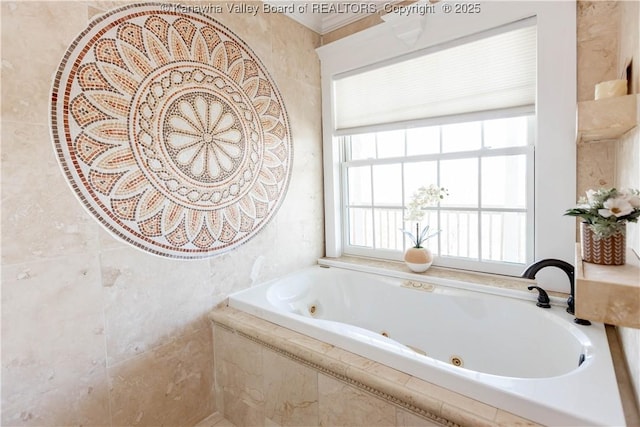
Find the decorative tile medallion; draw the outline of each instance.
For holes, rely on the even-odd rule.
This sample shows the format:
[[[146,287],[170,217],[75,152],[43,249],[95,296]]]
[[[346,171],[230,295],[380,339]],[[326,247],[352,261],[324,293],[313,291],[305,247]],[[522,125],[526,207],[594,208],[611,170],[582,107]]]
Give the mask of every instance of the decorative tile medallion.
[[[161,4],[127,5],[96,18],[68,49],[56,74],[52,92],[51,113],[52,136],[60,163],[72,188],[85,206],[106,228],[129,243],[154,254],[177,258],[201,258],[226,251],[247,241],[266,225],[281,203],[288,185],[293,154],[290,129],[281,95],[262,63],[247,45],[223,25],[204,15],[162,10]]]

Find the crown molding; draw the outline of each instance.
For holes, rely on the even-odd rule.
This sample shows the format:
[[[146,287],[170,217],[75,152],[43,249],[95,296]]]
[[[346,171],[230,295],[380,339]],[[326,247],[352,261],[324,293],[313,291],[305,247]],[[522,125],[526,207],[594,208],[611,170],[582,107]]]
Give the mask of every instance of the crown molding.
[[[358,2],[333,1],[311,2],[288,0],[263,0],[263,2],[274,6],[289,6],[284,14],[317,33],[323,35],[361,19],[372,15],[378,11],[382,10],[385,4],[397,3],[400,0],[370,0],[366,3],[375,5],[376,12],[370,13],[359,13],[348,11]],[[312,10],[311,6],[306,7],[306,12],[300,12],[300,6],[305,3],[312,5],[330,5],[340,10],[333,12],[320,12]]]

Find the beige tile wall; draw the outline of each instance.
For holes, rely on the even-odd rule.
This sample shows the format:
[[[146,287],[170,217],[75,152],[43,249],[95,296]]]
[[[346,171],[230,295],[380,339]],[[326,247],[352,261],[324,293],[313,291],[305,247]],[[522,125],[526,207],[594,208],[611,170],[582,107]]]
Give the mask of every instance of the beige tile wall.
[[[618,78],[619,33],[622,1],[588,1],[578,0],[577,5],[577,40],[578,70],[577,79],[578,101],[594,100],[594,88],[597,83]]]
[[[2,426],[51,426],[192,425],[214,412],[213,377],[213,345],[206,313],[231,292],[250,286],[252,277],[261,281],[313,263],[323,252],[322,182],[319,65],[314,49],[320,42],[319,36],[284,16],[260,13],[256,16],[225,13],[214,17],[235,32],[262,59],[280,89],[290,117],[294,148],[294,159],[289,193],[275,218],[260,234],[237,250],[209,260],[175,261],[146,254],[113,238],[80,206],[59,169],[49,134],[48,102],[53,75],[66,49],[92,17],[121,2],[9,2],[1,2],[2,36],[2,254]]]
[[[629,59],[633,59],[632,76],[629,86],[629,93],[640,93],[640,3],[632,1],[578,1],[578,101],[593,99],[593,86],[600,81],[622,78]],[[640,188],[640,131],[636,128],[618,140],[578,145],[578,193],[582,195],[588,188],[609,187],[623,188],[627,187]],[[626,357],[638,407],[640,403],[640,330],[627,328],[619,328],[620,340]],[[640,226],[631,223],[628,227],[628,245],[640,252]]]
[[[621,9],[621,24],[619,30],[620,47],[619,48],[619,70],[624,70],[627,65],[629,60],[632,59],[632,77],[629,83],[629,93],[640,93],[640,61],[637,55],[640,50],[640,31],[637,26],[640,20],[640,2],[634,1],[622,1],[620,5]]]
[[[578,78],[579,100],[593,99],[593,94],[589,88],[599,81],[622,78],[628,61],[632,59],[632,77],[629,83],[629,93],[640,94],[640,3],[633,1],[599,2],[587,2],[579,1],[578,6]],[[578,187],[579,193],[593,187],[640,188],[640,130],[636,127],[618,140],[582,145],[578,145]],[[640,329],[618,328],[638,406],[640,406]],[[628,245],[640,253],[640,227],[636,224],[628,224]]]
[[[292,182],[286,199],[274,221],[253,240],[232,253],[202,262],[171,262],[130,249],[103,231],[75,200],[58,167],[49,138],[47,105],[52,76],[68,44],[86,26],[88,18],[109,8],[116,2],[2,2],[2,378],[2,425],[54,425],[65,424],[106,425],[120,423],[143,425],[163,415],[170,421],[188,412],[195,421],[213,411],[209,334],[203,313],[231,292],[250,285],[252,264],[264,257],[259,279],[266,279],[314,262],[322,253],[322,206],[319,67],[313,48],[319,44],[319,37],[283,16],[259,14],[258,18],[225,13],[216,17],[249,44],[271,72],[284,97],[291,121],[295,149]],[[633,43],[610,25],[619,16],[634,24],[632,2],[606,2],[578,2],[579,76],[579,99],[592,99],[594,83],[616,77],[617,56],[612,52],[633,50]],[[625,175],[624,166],[600,159],[631,159],[626,152],[638,153],[638,134],[615,151],[606,145],[578,150],[579,190]],[[621,331],[629,360],[637,360],[640,334],[636,329]],[[305,415],[272,407],[262,409],[276,422]],[[640,387],[640,362],[631,365],[637,391]],[[160,399],[145,399],[139,390],[148,390]]]
[[[640,129],[636,128],[616,142],[616,186],[620,188],[628,187],[640,189]],[[618,328],[621,343],[626,357],[631,379],[634,389],[638,408],[640,408],[640,329]],[[627,225],[627,244],[640,254],[640,223]],[[634,60],[640,61],[640,48]],[[636,24],[640,26],[640,15]]]
[[[577,50],[578,66],[577,81],[578,101],[594,100],[595,84],[603,81],[617,79],[618,73],[619,32],[621,11],[620,1],[585,1],[579,0],[577,4]],[[601,143],[579,144],[577,148],[577,196],[583,195],[589,189],[614,186],[615,176],[615,146],[611,143]]]

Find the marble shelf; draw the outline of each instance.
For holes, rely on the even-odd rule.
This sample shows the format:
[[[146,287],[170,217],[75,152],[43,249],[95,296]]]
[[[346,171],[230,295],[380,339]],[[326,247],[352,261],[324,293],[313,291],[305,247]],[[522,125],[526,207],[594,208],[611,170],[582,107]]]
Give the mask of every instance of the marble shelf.
[[[636,94],[618,97],[587,101],[578,102],[578,123],[577,142],[579,143],[618,139],[627,132],[637,126],[640,121],[640,95]]]
[[[580,244],[576,244],[575,261],[576,269],[575,298],[576,304],[575,309],[577,317],[613,325],[640,328],[640,257],[628,247],[626,257],[626,264],[621,266],[607,266],[588,263],[582,260]]]

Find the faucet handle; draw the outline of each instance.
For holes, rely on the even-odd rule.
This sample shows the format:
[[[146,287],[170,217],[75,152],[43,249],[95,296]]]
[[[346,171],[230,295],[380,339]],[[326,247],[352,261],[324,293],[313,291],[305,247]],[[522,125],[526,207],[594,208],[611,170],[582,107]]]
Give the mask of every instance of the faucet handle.
[[[549,296],[545,290],[538,286],[533,285],[526,288],[530,290],[536,289],[539,293],[536,306],[543,308],[551,308]]]

